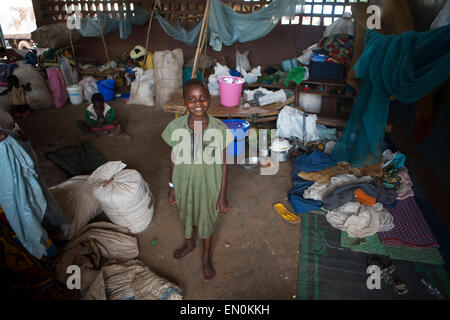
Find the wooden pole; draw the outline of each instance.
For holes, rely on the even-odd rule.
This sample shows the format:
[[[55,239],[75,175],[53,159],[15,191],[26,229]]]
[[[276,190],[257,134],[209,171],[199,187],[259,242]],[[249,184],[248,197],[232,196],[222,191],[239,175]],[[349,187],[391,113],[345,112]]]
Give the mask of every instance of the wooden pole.
[[[99,15],[97,15],[97,19],[99,26],[99,28],[101,35],[103,43],[106,56],[107,60],[107,64],[110,61],[108,53],[106,44],[103,33],[102,28],[101,20]]]
[[[154,14],[154,12],[158,3],[160,7],[159,1],[161,0],[155,0],[155,2],[152,10],[151,15],[147,32],[147,36],[146,41],[145,50],[144,67],[145,67],[147,59],[148,53],[147,55],[148,45],[149,39],[152,22]]]
[[[204,74],[206,66],[206,57],[207,47],[207,43],[204,47],[204,62],[202,70],[202,76],[204,79]]]
[[[74,62],[75,60],[75,52],[72,39],[72,30],[69,29],[69,37],[72,51],[72,55]]]
[[[201,28],[199,36],[198,42],[194,59],[194,63],[191,76],[191,79],[195,79],[198,66],[198,62],[199,56],[200,53],[202,48],[201,47],[203,43],[204,38],[204,34],[206,34],[205,30],[205,26],[208,19],[209,14],[209,10],[210,0],[207,0],[206,6],[205,7],[205,11]]]

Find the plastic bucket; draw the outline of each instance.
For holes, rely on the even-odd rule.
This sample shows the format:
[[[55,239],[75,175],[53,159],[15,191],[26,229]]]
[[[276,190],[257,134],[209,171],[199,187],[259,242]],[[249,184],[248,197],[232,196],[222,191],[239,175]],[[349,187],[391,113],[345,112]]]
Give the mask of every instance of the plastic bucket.
[[[74,105],[78,105],[83,103],[83,98],[84,100],[83,93],[83,87],[79,85],[72,85],[67,87],[67,92],[68,90],[70,102]]]
[[[237,156],[241,154],[245,151],[245,140],[247,132],[250,127],[250,125],[247,121],[238,119],[228,119],[223,121],[227,126],[233,134],[235,138],[233,143],[227,147],[227,155],[232,156]]]
[[[239,105],[240,101],[240,97],[242,92],[242,88],[245,81],[242,78],[230,76],[221,76],[218,80],[219,85],[220,97],[220,102],[222,106],[227,107],[235,107]]]
[[[115,80],[110,79],[106,79],[104,80],[100,80],[96,82],[97,84],[98,90],[103,96],[105,101],[111,101],[115,99]]]

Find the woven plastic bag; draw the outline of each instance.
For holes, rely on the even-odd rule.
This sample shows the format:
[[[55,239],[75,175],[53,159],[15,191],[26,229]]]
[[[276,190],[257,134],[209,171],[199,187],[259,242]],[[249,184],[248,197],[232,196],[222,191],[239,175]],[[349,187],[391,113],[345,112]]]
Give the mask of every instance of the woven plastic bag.
[[[155,93],[156,99],[156,103],[160,106],[168,101],[171,93],[181,89],[183,85],[183,66],[184,62],[183,57],[183,51],[179,48],[174,50],[158,51],[154,53],[154,61],[155,79],[156,89]]]
[[[278,135],[282,138],[288,138],[295,137],[307,143],[312,141],[316,141],[320,140],[320,136],[316,126],[317,115],[313,114],[308,114],[301,111],[288,106],[285,106],[280,112],[277,122]]]
[[[124,169],[127,165],[119,161],[110,161],[95,170],[88,179],[88,183],[92,186],[94,196],[99,200],[101,208],[111,221],[117,225],[126,227],[134,234],[144,231],[148,227],[152,220],[154,211],[154,204],[153,197],[149,189],[147,184],[138,171],[130,169]]]
[[[101,212],[100,204],[94,196],[90,187],[87,183],[87,175],[74,176],[70,179],[49,189],[51,193],[61,208],[63,214],[71,220],[71,224],[66,224],[61,227],[63,233],[62,238],[65,240],[70,240],[80,232],[89,222],[91,220]]]
[[[136,76],[135,80],[131,83],[130,96],[127,104],[131,104],[149,106],[155,106],[155,90],[154,71],[153,69],[149,69],[145,71],[141,68],[135,68],[136,72]]]
[[[26,64],[22,61],[18,61],[17,63],[19,66],[14,70],[13,74],[19,78],[21,84],[30,83],[31,91],[25,91],[25,96],[27,103],[31,108],[36,110],[40,109],[49,108],[53,106],[53,99],[46,81],[44,79],[37,70],[34,69],[32,65]]]

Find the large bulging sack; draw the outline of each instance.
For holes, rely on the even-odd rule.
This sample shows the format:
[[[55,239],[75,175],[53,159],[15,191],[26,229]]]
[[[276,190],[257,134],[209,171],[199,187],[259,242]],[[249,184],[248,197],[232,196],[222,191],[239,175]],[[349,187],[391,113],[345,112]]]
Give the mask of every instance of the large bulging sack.
[[[74,44],[77,43],[80,37],[79,33],[75,30],[68,30],[66,23],[60,23],[58,24],[52,24],[40,27],[36,30],[31,33],[31,38],[33,42],[37,43],[39,47],[44,48],[59,48],[63,47],[70,46],[70,32],[72,32],[72,41]]]
[[[181,89],[183,85],[183,53],[181,49],[176,49],[172,51],[168,50],[155,52],[154,57],[155,82],[156,84],[156,103],[160,105],[160,106],[168,101],[171,93],[177,91],[177,89]]]
[[[154,209],[154,201],[147,184],[138,171],[130,169],[124,169],[127,165],[119,161],[110,161],[96,169],[88,178],[88,182],[92,187],[94,196],[99,200],[101,208],[111,221],[116,224],[127,228],[134,234],[144,231],[152,221]]]
[[[25,91],[25,96],[27,103],[31,108],[36,110],[41,109],[49,108],[53,106],[53,99],[48,87],[47,83],[44,79],[39,72],[34,69],[32,65],[26,64],[22,61],[18,61],[17,63],[19,66],[14,70],[13,74],[18,77],[21,85],[25,85],[26,83],[30,83],[31,87],[31,91]]]
[[[76,176],[56,186],[49,188],[50,192],[58,203],[64,215],[71,220],[71,223],[63,225],[61,229],[63,230],[62,238],[65,240],[70,240],[79,234],[80,231],[95,217],[101,212],[100,204],[93,194],[91,188],[87,182],[88,175],[83,175],[79,176]]]
[[[145,71],[141,68],[136,68],[136,76],[135,80],[131,84],[130,97],[127,103],[128,104],[151,106],[155,106],[155,90],[154,69],[149,69]]]

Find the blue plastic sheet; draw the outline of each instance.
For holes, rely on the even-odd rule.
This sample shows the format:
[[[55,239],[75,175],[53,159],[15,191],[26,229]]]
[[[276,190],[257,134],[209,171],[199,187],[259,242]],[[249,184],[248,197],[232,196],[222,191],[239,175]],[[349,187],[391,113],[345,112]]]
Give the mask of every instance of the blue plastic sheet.
[[[69,222],[64,217],[59,206],[49,192],[40,174],[37,164],[37,159],[32,149],[29,141],[25,142],[12,138],[19,135],[11,131],[4,130],[8,137],[0,143],[0,174],[1,178],[0,189],[0,204],[4,210],[9,223],[20,241],[27,251],[38,259],[47,254],[47,247],[48,235],[42,224],[44,217],[50,225],[57,226]]]
[[[246,42],[258,39],[268,34],[280,21],[283,16],[293,17],[295,14],[296,5],[302,4],[304,0],[275,0],[267,6],[252,13],[246,14],[237,13],[230,7],[218,0],[210,0],[210,7],[208,27],[208,32],[214,36],[214,50],[220,50],[221,46],[217,43],[220,41],[227,46],[231,46],[235,41]],[[197,24],[187,32],[178,22],[177,27],[172,26],[166,20],[156,13],[156,17],[165,31],[175,39],[181,41],[190,46],[196,46],[198,37],[201,29],[202,19]]]
[[[360,58],[354,67],[356,76],[362,80],[360,91],[352,109],[350,117],[342,136],[338,141],[332,153],[338,161],[346,161],[356,167],[360,167],[380,162],[382,156],[384,131],[387,124],[391,95],[404,104],[413,103],[431,92],[450,77],[450,25],[424,32],[409,31],[399,35],[382,35],[373,30],[367,30],[364,50]]]

